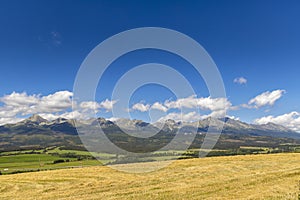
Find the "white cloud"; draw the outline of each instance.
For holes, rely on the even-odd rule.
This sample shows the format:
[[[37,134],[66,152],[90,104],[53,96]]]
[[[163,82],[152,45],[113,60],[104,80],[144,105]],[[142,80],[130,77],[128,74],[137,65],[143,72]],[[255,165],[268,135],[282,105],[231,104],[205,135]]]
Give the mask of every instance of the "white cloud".
[[[93,113],[86,113],[80,112],[76,110],[77,111],[66,112],[60,115],[60,117],[68,119],[86,119],[90,118],[94,116]]]
[[[246,84],[247,83],[247,79],[243,77],[239,77],[235,78],[233,82],[236,83],[241,84],[239,85]]]
[[[154,109],[159,110],[165,112],[167,112],[168,108],[161,104],[162,103],[156,102],[151,106],[151,109]]]
[[[217,111],[230,109],[232,105],[230,101],[229,102],[227,98],[214,98],[209,97],[205,98],[200,98],[198,99],[198,103],[201,109],[204,109],[213,111]]]
[[[186,98],[181,98],[174,101],[166,100],[163,104],[156,102],[152,105],[140,103],[133,105],[130,111],[135,110],[139,110],[137,111],[144,112],[149,111],[150,108],[160,110],[166,112],[172,109],[179,109],[183,108],[190,109],[195,109],[199,108],[203,110],[211,111],[211,113],[206,115],[201,116],[194,111],[188,110],[184,111],[182,115],[180,112],[172,112],[163,117],[159,118],[159,120],[170,119],[182,121],[193,121],[201,119],[199,118],[213,117],[217,118],[225,116],[227,109],[231,109],[232,105],[230,101],[226,98],[218,98],[204,97],[198,98],[194,95]]]
[[[226,116],[226,114],[225,110],[216,110],[218,111],[213,111],[209,114],[205,116],[206,119],[206,117],[221,118]]]
[[[66,91],[60,91],[53,94],[46,96],[41,97],[41,95],[29,95],[25,92],[19,93],[14,92],[8,95],[3,96],[0,101],[4,103],[4,106],[0,108],[0,117],[1,115],[1,111],[5,111],[7,115],[11,115],[22,114],[20,115],[34,114],[40,112],[59,112],[71,107],[71,102],[72,92]]]
[[[13,123],[20,120],[24,119],[16,117],[19,116],[24,116],[32,114],[39,114],[46,119],[51,120],[61,117],[71,119],[77,118],[82,119],[88,118],[94,116],[95,112],[97,113],[99,109],[103,109],[107,112],[111,110],[113,106],[117,101],[115,100],[109,100],[107,99],[99,103],[92,101],[81,102],[78,106],[75,102],[74,104],[78,109],[78,111],[70,111],[72,107],[72,99],[73,93],[69,91],[59,91],[45,96],[37,95],[29,95],[25,92],[21,93],[14,92],[8,95],[1,97],[0,100],[3,104],[0,108],[0,124]]]
[[[114,104],[117,103],[117,100],[109,100],[107,99],[103,101],[99,104],[100,108],[102,108],[106,110],[107,112],[112,110]]]
[[[227,98],[220,98],[202,97],[198,98],[194,95],[186,98],[182,98],[175,101],[166,101],[164,105],[168,108],[176,108],[178,109],[182,107],[187,108],[195,108],[199,107],[201,109],[205,110],[216,111],[221,110],[228,109],[232,106],[231,102],[229,102]]]
[[[22,118],[17,118],[15,117],[11,118],[7,118],[3,117],[1,118],[0,119],[0,124],[2,125],[3,124],[7,124],[16,123],[23,120]]]
[[[35,110],[33,110],[32,113],[41,112],[59,112],[69,108],[72,106],[72,102],[71,98],[73,95],[73,93],[68,91],[59,91],[52,94],[51,94],[47,96],[41,97],[38,103],[35,108],[37,109]]]
[[[273,116],[271,115],[260,118],[254,120],[254,123],[259,124],[265,124],[270,122],[281,125],[285,126],[295,131],[300,132],[300,113],[295,111],[289,113],[277,116]]]
[[[43,118],[47,120],[54,120],[60,117],[62,117],[58,114],[46,113],[40,113],[39,115]]]
[[[100,108],[100,104],[94,101],[84,101],[86,102],[81,102],[79,106],[81,107],[79,108],[91,110],[95,110]]]
[[[1,117],[5,118],[9,118],[14,117],[19,113],[22,113],[28,109],[28,107],[24,106],[10,106],[4,105],[6,106],[0,107],[0,119]]]
[[[285,92],[285,90],[276,90],[272,91],[268,91],[261,94],[255,97],[248,102],[248,103],[250,106],[254,106],[256,108],[260,108],[260,107],[268,105],[273,106],[276,101],[282,97],[282,96]]]
[[[26,95],[28,94],[24,92],[22,93],[13,92],[12,94],[6,95],[1,98],[0,97],[0,101],[4,103],[9,106],[27,106],[35,104],[37,104],[39,100],[39,96],[35,95]]]
[[[76,110],[76,111],[65,112],[60,114],[46,113],[40,113],[39,115],[44,118],[48,120],[53,120],[58,118],[73,119],[88,119],[94,116],[94,114],[93,113],[85,112],[80,112]]]
[[[107,120],[114,122],[120,119],[121,118],[115,117],[110,117],[112,118],[107,118]]]
[[[191,96],[190,97],[177,99],[176,101],[172,101],[166,100],[164,104],[168,109],[177,108],[175,109],[180,109],[181,107],[190,108],[197,108],[197,99],[195,95]]]
[[[145,112],[149,110],[150,109],[150,105],[149,104],[137,103],[138,104],[134,104],[132,107],[132,110],[137,110],[143,112]]]
[[[173,112],[166,115],[158,119],[157,121],[162,122],[167,121],[165,120],[171,119],[177,121],[189,122],[193,122],[205,119],[209,117],[217,118],[224,117],[226,117],[225,116],[235,120],[240,120],[240,119],[234,116],[232,116],[224,115],[226,114],[219,111],[212,112],[211,114],[205,115],[201,115],[198,113],[194,111],[193,112],[183,113],[177,112]]]
[[[240,120],[240,118],[235,116],[231,116],[227,115],[226,117],[227,117],[233,120]]]
[[[97,112],[99,108],[106,110],[106,112],[111,111],[113,107],[114,104],[118,102],[115,100],[109,100],[107,99],[99,103],[94,101],[89,101],[81,102],[79,106],[80,108],[84,110],[88,110],[92,111],[93,110]]]

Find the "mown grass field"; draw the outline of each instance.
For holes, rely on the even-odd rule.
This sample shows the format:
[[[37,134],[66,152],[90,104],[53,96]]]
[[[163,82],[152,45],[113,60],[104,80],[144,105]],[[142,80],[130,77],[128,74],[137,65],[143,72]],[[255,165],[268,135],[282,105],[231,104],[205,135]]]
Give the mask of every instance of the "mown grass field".
[[[57,170],[17,174],[0,176],[0,199],[6,200],[11,199],[62,199],[66,200],[73,199],[178,199],[298,199],[300,175],[300,154],[292,153],[286,154],[274,154],[216,157],[197,159],[177,160],[167,167],[160,170],[148,173],[134,174],[121,172],[104,166]],[[124,168],[132,168],[155,167],[158,163],[152,162],[147,164],[143,163],[120,165],[117,167]]]

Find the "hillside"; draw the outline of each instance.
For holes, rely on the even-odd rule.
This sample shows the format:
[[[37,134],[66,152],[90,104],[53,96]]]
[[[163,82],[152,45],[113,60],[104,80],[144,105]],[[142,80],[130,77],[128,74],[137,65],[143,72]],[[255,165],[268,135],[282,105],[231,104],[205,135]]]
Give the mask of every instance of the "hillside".
[[[12,199],[16,200],[37,199],[62,199],[66,200],[77,199],[175,199],[297,199],[299,191],[300,169],[300,154],[277,154],[273,155],[257,155],[204,158],[200,159],[180,160],[173,163],[166,168],[151,173],[135,174],[123,173],[107,167],[92,167],[39,172],[0,176],[0,199]],[[120,165],[118,167],[135,168],[145,167],[143,163],[137,164]],[[156,166],[154,161],[151,166]]]

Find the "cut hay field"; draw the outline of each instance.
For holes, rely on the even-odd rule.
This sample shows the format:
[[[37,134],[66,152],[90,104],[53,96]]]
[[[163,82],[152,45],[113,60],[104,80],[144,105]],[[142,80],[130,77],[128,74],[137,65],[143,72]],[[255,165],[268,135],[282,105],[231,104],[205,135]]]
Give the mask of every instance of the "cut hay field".
[[[46,171],[18,174],[0,176],[0,199],[6,200],[31,199],[61,199],[65,200],[76,199],[169,199],[280,199],[298,199],[300,175],[300,154],[290,153],[286,154],[251,155],[241,156],[213,157],[197,159],[178,160],[167,167],[163,169],[149,173],[135,174],[120,172],[105,166],[92,167]],[[121,165],[118,167],[133,168],[145,167],[145,163]],[[158,163],[154,162],[150,164],[154,166]]]

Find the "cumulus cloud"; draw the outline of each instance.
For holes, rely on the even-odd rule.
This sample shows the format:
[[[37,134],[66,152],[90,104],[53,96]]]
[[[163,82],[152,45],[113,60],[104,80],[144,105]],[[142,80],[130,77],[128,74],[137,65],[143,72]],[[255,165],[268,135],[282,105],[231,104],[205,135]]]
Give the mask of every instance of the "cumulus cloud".
[[[132,110],[137,110],[141,112],[146,112],[150,109],[150,105],[149,104],[138,103],[136,104],[135,104],[132,106]]]
[[[15,115],[18,113],[23,114],[21,115],[34,114],[40,112],[59,112],[71,107],[71,102],[72,92],[66,91],[60,91],[53,94],[47,95],[49,96],[33,95],[28,95],[28,94],[24,92],[22,93],[18,93],[14,92],[8,95],[3,96],[0,100],[0,101],[4,103],[4,106],[0,108],[0,114],[2,112],[1,111],[5,111],[7,115],[11,115],[11,114]]]
[[[39,115],[43,118],[47,120],[54,120],[62,116],[58,115],[60,114],[46,113],[40,113]]]
[[[235,116],[231,116],[227,115],[226,117],[227,117],[233,120],[240,120],[240,118]]]
[[[225,110],[215,110],[217,111],[213,111],[209,114],[204,116],[205,118],[208,117],[219,118],[227,116],[226,115],[226,114]]]
[[[94,116],[95,115],[93,115],[90,113],[86,113],[80,112],[76,110],[77,111],[66,112],[60,115],[60,117],[68,119],[87,119]]]
[[[79,106],[81,109],[94,110],[98,109],[100,108],[100,104],[94,101],[84,101],[86,102],[81,102]]]
[[[58,91],[60,92],[56,92],[47,96],[44,96],[40,98],[38,103],[36,106],[36,110],[33,110],[32,113],[36,113],[37,111],[42,112],[59,112],[71,107],[72,106],[72,102],[71,98],[73,95],[73,93],[68,91]]]
[[[103,101],[99,104],[100,108],[105,109],[107,112],[112,110],[113,107],[116,102],[117,104],[117,100],[109,100],[107,99]]]
[[[155,102],[151,107],[151,109],[154,109],[159,110],[165,112],[167,112],[168,108],[160,103],[159,102]]]
[[[193,111],[191,112],[184,113],[176,112],[168,113],[168,114],[158,119],[157,121],[162,122],[167,121],[165,120],[171,119],[175,121],[192,122],[193,122],[205,119],[209,117],[217,118],[224,117],[226,117],[225,116],[235,120],[239,120],[239,118],[232,116],[225,115],[225,113],[220,111],[215,111],[207,115],[201,115],[197,112]]]
[[[94,116],[93,113],[87,112],[80,112],[76,110],[76,111],[65,112],[58,114],[60,113],[40,113],[39,115],[45,119],[49,120],[53,120],[58,118],[73,119],[86,119],[90,118]]]
[[[185,98],[181,98],[174,101],[172,101],[166,100],[164,104],[168,109],[177,108],[175,109],[180,109],[181,107],[188,108],[197,108],[197,99],[195,95]]]
[[[265,124],[270,122],[273,123],[285,126],[289,128],[294,131],[300,132],[300,113],[298,112],[294,111],[292,112],[277,116],[273,116],[271,115],[260,118],[254,120],[254,123],[259,124]]]
[[[273,91],[267,91],[251,99],[248,103],[248,104],[250,107],[252,106],[256,108],[260,108],[260,107],[268,105],[273,106],[276,101],[282,97],[282,96],[285,92],[285,90],[275,90]]]
[[[111,118],[107,118],[107,120],[114,122],[120,119],[121,118],[115,117],[109,117]]]
[[[9,118],[2,117],[1,116],[0,121],[1,126],[3,124],[7,124],[16,123],[23,120],[22,118],[15,118],[17,117]]]
[[[34,95],[26,95],[28,94],[24,92],[22,93],[13,92],[12,94],[6,95],[1,98],[0,97],[0,101],[4,103],[8,106],[25,106],[32,105],[38,103],[39,97],[40,96]]]
[[[230,109],[232,105],[230,101],[229,102],[227,98],[214,98],[209,97],[205,98],[200,98],[198,99],[198,103],[201,109],[204,109],[213,111],[217,111]]]
[[[247,83],[247,79],[243,77],[238,77],[234,79],[233,82],[238,84],[242,85]]]
[[[24,119],[16,116],[24,116],[32,114],[39,114],[46,119],[51,120],[61,117],[71,119],[77,118],[80,119],[91,117],[101,109],[103,109],[107,112],[111,110],[113,106],[117,101],[115,100],[109,100],[107,99],[99,103],[92,101],[81,102],[78,106],[75,102],[75,106],[79,111],[70,111],[72,107],[72,99],[73,93],[69,91],[59,91],[45,96],[39,95],[29,95],[24,92],[20,93],[14,92],[10,94],[2,96],[0,100],[3,104],[0,108],[0,124],[13,123]]]
[[[2,107],[0,107],[0,118],[10,118],[14,117],[19,113],[23,113],[23,112],[28,110],[28,107],[24,106],[11,106],[6,105]]]
[[[107,99],[99,103],[94,101],[89,101],[81,102],[79,106],[81,109],[86,110],[94,110],[103,109],[107,111],[105,112],[111,111],[115,103],[117,103],[117,101],[115,100],[109,100]]]
[[[232,105],[230,101],[229,102],[227,98],[220,98],[202,97],[198,98],[194,95],[186,98],[182,98],[175,101],[166,101],[164,105],[169,109],[172,108],[178,108],[178,109],[182,107],[185,108],[195,108],[199,107],[200,109],[214,111],[229,109]]]
[[[133,105],[129,111],[136,110],[143,112],[147,112],[150,108],[153,109],[160,110],[164,112],[170,111],[172,109],[176,109],[180,110],[182,108],[191,109],[195,109],[199,108],[202,110],[211,111],[211,113],[201,117],[216,117],[214,118],[224,117],[226,113],[226,110],[233,108],[231,102],[226,98],[220,98],[202,97],[198,98],[194,95],[186,98],[180,98],[174,101],[166,100],[163,104],[156,101],[153,105],[148,104],[138,103]],[[179,112],[172,112],[161,118],[158,120],[170,119],[187,121],[200,120],[200,115],[195,112],[186,112],[190,110],[186,110],[183,115]]]

